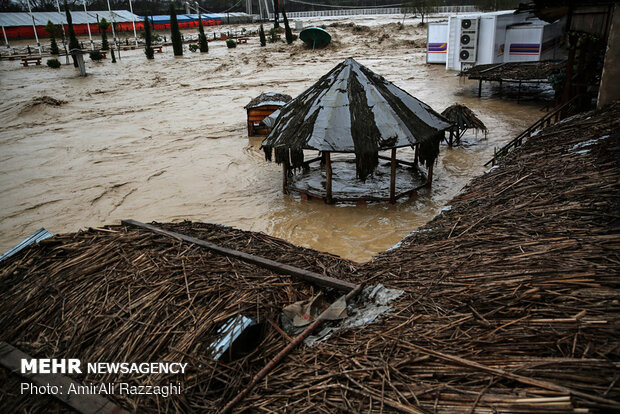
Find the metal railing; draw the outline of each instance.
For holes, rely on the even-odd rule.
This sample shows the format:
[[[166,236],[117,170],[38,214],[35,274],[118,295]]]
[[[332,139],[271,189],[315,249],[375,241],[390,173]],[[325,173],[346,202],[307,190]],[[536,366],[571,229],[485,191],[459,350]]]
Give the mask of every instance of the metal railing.
[[[483,166],[496,165],[499,160],[507,155],[511,151],[521,145],[522,145],[523,141],[531,137],[534,133],[536,131],[554,124],[563,119],[576,113],[576,109],[580,106],[578,104],[583,97],[581,95],[577,95],[565,103],[556,107],[522,132],[515,138],[499,149],[495,151],[493,158],[485,163]]]
[[[286,13],[288,18],[316,17],[327,16],[343,16],[366,15],[395,14],[402,14],[404,10],[400,7],[392,7],[390,8],[381,8],[339,9],[312,11],[290,12]],[[463,6],[443,6],[432,8],[432,14],[459,13],[472,13],[477,11],[476,7],[472,5],[465,5]],[[269,14],[270,19],[273,19],[274,15],[272,11]]]

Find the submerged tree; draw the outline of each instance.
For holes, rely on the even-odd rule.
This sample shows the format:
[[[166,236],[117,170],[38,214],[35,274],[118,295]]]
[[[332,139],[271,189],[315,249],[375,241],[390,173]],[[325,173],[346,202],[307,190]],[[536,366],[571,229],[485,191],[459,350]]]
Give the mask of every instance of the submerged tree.
[[[438,5],[438,0],[410,0],[403,2],[404,9],[403,12],[408,13],[406,12],[418,14],[421,16],[421,24],[424,25],[424,17],[431,13]]]
[[[151,27],[148,15],[148,13],[146,13],[144,19],[145,41],[145,54],[147,59],[154,59],[154,50],[152,46],[152,42]]]
[[[56,38],[59,34],[59,29],[58,25],[53,24],[49,19],[48,21],[45,30],[49,33],[51,38],[50,41],[50,53],[53,55],[59,55],[59,49],[57,43]]]
[[[182,40],[181,35],[178,24],[175,7],[173,2],[170,3],[170,17],[171,39],[173,47],[173,52],[175,56],[182,56],[183,54]]]
[[[284,8],[282,8],[282,12],[285,29],[285,36],[287,44],[291,44],[294,41],[292,33],[287,17]]]
[[[107,37],[107,31],[111,24],[112,23],[108,22],[105,18],[102,18],[98,25],[99,28],[101,33],[101,37],[102,43],[101,50],[109,50],[109,43]]]
[[[74,30],[72,21],[72,17],[67,4],[67,1],[65,0],[64,3],[69,34],[69,50],[77,49],[81,49],[79,41],[78,41]],[[74,67],[78,68],[78,63],[75,57],[72,55]]]
[[[199,14],[198,18],[199,24],[199,46],[200,52],[204,52],[207,53],[208,51],[208,43],[204,30],[200,14]]]
[[[260,26],[259,33],[260,40],[260,44],[262,47],[266,46],[266,38],[264,30],[262,23]]]

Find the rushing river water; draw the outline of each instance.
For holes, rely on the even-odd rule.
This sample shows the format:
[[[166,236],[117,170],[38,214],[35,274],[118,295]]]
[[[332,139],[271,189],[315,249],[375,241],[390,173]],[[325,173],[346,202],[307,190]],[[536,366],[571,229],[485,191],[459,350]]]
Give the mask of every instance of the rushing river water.
[[[182,59],[173,59],[171,49],[147,63],[141,50],[124,52],[118,64],[88,62],[88,78],[79,78],[71,65],[57,71],[44,67],[21,68],[18,62],[0,61],[0,90],[3,96],[0,110],[0,251],[6,250],[42,226],[54,233],[117,223],[125,217],[145,221],[179,221],[184,219],[219,223],[278,236],[299,245],[326,251],[357,261],[365,261],[394,244],[433,217],[473,177],[482,173],[495,148],[510,139],[542,115],[537,105],[497,99],[495,89],[485,85],[482,99],[477,97],[477,83],[464,80],[438,66],[425,65],[424,49],[413,49],[408,39],[425,39],[425,32],[419,28],[394,29],[396,18],[382,17],[383,21],[357,20],[358,24],[375,24],[368,41],[352,30],[330,28],[335,40],[330,50],[307,51],[298,43],[290,47],[283,44],[259,48],[258,38],[229,51],[222,42],[211,42],[209,55],[188,53]],[[442,146],[431,191],[394,205],[382,204],[332,206],[281,194],[281,167],[265,161],[258,139],[248,139],[244,104],[262,92],[277,91],[296,96],[349,55],[439,111],[458,101],[476,112],[489,129],[489,136],[466,134],[464,145],[453,149]],[[44,95],[67,102],[58,106],[36,100]],[[391,36],[379,44],[375,37],[384,32]]]

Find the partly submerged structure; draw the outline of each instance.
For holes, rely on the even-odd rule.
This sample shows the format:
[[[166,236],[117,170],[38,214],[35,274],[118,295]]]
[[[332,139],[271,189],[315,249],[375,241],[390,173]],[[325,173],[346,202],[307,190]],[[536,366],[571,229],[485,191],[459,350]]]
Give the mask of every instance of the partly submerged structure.
[[[430,182],[432,178],[432,166],[439,152],[439,144],[450,124],[430,107],[357,62],[351,57],[334,68],[311,87],[281,109],[272,132],[263,142],[266,158],[270,161],[274,150],[276,162],[283,165],[283,188],[286,193],[289,189],[288,178],[292,171],[303,168],[308,171],[310,163],[320,161],[324,171],[309,172],[315,177],[304,177],[291,183],[290,188],[306,195],[323,198],[326,202],[349,201],[395,201],[399,198],[413,193]],[[389,192],[373,194],[367,192],[376,192],[377,186],[362,187],[379,166],[379,159],[390,159],[389,180]],[[346,168],[332,169],[331,153],[355,154],[355,177],[351,176],[351,180],[341,180]],[[397,164],[412,168],[408,175],[415,177],[407,188],[400,188],[397,194],[396,176]],[[412,162],[396,160],[396,149],[411,146],[415,151]],[[304,161],[304,150],[318,150],[322,156]],[[427,166],[427,174],[423,174],[418,168],[418,163]],[[380,156],[379,152],[391,150],[391,157]],[[334,178],[338,188],[331,186]]]
[[[292,100],[290,95],[272,92],[264,93],[253,99],[244,107],[247,111],[248,136],[263,135],[267,135],[271,130],[271,125],[267,125],[263,123],[263,120],[270,115]]]
[[[448,146],[458,145],[462,137],[467,129],[474,129],[476,132],[481,131],[487,134],[487,129],[483,122],[477,117],[473,111],[464,105],[458,104],[454,104],[446,108],[442,113],[443,116],[452,123],[447,140]]]

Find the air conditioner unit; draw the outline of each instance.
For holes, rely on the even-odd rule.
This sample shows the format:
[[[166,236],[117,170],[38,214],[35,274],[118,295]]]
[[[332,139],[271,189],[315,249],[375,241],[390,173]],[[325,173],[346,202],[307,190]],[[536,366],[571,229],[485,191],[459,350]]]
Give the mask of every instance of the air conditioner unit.
[[[465,63],[475,63],[477,56],[477,49],[479,26],[479,18],[463,18],[461,21],[461,35],[459,41],[460,48],[459,51],[459,61]]]

